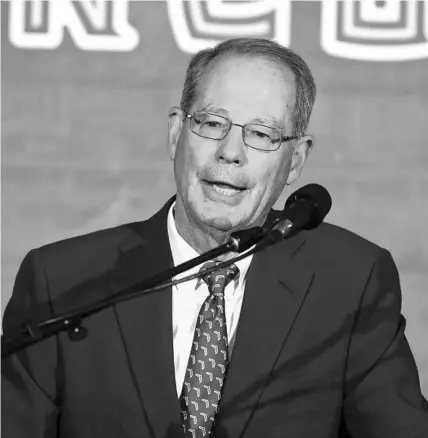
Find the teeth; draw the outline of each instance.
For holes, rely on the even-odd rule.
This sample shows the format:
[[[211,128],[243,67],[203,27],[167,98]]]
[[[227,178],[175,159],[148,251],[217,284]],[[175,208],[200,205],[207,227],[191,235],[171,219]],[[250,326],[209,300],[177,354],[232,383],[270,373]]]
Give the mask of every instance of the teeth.
[[[229,196],[237,193],[241,191],[240,190],[223,186],[220,186],[216,184],[212,184],[212,186],[217,192],[222,194],[225,195],[229,195]]]

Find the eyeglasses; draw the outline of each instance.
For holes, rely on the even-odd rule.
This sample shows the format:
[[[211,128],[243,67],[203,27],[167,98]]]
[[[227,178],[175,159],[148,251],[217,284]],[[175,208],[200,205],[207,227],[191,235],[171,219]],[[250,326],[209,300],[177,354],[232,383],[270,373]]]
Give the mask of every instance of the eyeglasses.
[[[223,140],[227,135],[233,125],[238,126],[242,128],[242,135],[244,143],[249,147],[257,150],[268,151],[275,151],[279,149],[282,142],[293,140],[298,138],[298,136],[283,136],[281,130],[276,128],[271,127],[256,123],[248,123],[244,125],[237,124],[222,116],[202,111],[198,111],[191,114],[184,113],[190,120],[190,130],[197,135],[201,137],[216,140]]]

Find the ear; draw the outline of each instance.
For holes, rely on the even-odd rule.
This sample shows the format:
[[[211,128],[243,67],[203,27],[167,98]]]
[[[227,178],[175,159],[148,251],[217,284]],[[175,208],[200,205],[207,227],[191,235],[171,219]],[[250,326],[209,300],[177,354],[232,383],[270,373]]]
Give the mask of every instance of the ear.
[[[296,181],[299,177],[305,164],[308,157],[314,145],[314,139],[312,135],[307,134],[299,138],[297,143],[294,148],[293,153],[289,174],[287,180],[287,184],[290,185]]]
[[[184,115],[183,111],[178,107],[172,107],[168,114],[168,129],[169,133],[168,138],[168,152],[171,160],[174,160],[177,146],[182,128],[183,127]]]

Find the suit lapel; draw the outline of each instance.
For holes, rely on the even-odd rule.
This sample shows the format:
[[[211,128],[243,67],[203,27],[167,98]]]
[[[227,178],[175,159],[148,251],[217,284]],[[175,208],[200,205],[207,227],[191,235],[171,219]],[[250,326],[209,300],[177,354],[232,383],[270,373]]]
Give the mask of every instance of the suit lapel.
[[[265,249],[255,255],[248,273],[243,303],[233,352],[227,375],[215,431],[217,437],[230,436],[239,437],[255,406],[263,388],[296,318],[313,278],[313,270],[304,265],[293,256],[304,243],[303,233],[290,239]]]
[[[173,348],[172,305],[172,289],[168,288],[117,304],[115,310],[122,335],[132,375],[149,422],[153,428],[155,436],[163,438],[174,435],[175,431],[182,430],[179,405],[175,383]],[[167,232],[167,215],[172,199],[162,210],[144,225],[144,232],[139,233],[139,224],[130,225],[135,228],[133,236],[120,246],[122,254],[113,275],[112,293],[117,293],[126,288],[173,266]]]

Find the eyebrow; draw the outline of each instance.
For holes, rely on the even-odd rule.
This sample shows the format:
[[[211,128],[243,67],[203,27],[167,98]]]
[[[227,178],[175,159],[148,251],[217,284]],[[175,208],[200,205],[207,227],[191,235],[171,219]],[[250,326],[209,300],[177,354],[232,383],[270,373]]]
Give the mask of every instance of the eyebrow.
[[[274,128],[276,128],[282,131],[283,129],[282,124],[274,117],[261,117],[259,116],[252,120],[254,120],[254,122],[263,124],[264,125],[268,125]]]
[[[223,108],[215,106],[216,105],[210,104],[206,104],[200,111],[208,112],[216,114],[225,115],[225,113],[228,117],[228,111]]]
[[[272,127],[283,131],[282,124],[274,117],[264,117],[258,116],[247,122],[248,123],[258,123]],[[229,113],[226,109],[216,106],[212,104],[208,104],[198,111],[210,112],[208,113],[218,114],[229,118]]]

